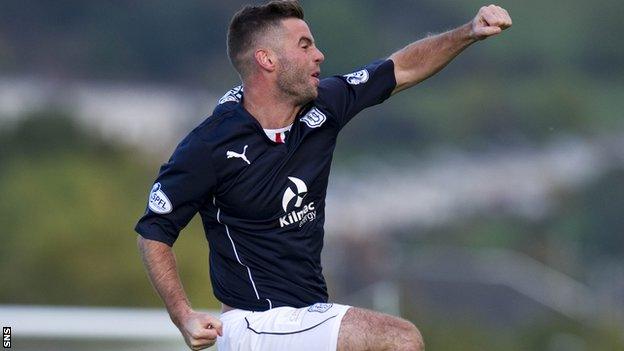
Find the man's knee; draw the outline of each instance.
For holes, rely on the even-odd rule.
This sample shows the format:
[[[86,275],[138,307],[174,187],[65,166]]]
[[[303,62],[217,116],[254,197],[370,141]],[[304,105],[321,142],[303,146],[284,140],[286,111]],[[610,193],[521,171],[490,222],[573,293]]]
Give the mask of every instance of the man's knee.
[[[425,349],[424,341],[422,335],[416,326],[412,323],[406,320],[401,320],[401,323],[399,327],[401,329],[401,333],[404,337],[404,341],[403,345],[399,345],[400,350],[419,351],[424,351]]]
[[[369,350],[373,351],[382,350],[415,351],[424,351],[424,343],[421,334],[415,325],[407,320],[380,313],[362,309],[352,308],[347,313],[341,325],[338,344],[338,350]]]

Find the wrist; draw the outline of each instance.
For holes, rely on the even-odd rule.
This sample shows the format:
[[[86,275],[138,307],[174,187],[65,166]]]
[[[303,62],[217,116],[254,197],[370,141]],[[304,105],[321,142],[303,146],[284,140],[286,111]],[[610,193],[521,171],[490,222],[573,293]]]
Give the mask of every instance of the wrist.
[[[473,24],[472,22],[468,22],[458,28],[458,31],[461,37],[461,39],[469,44],[471,44],[479,40],[476,35],[473,29]]]
[[[187,317],[187,316],[193,312],[192,308],[186,303],[185,304],[181,304],[178,306],[171,306],[173,307],[168,309],[168,310],[170,318],[175,325],[180,325]]]

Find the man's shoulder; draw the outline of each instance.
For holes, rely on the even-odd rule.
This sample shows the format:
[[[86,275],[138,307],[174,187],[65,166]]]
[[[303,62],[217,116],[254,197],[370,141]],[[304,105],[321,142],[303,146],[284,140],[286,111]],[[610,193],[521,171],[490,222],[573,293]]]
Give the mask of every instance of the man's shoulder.
[[[234,109],[229,109],[215,108],[215,111],[189,132],[180,142],[177,146],[172,156],[175,159],[195,159],[209,156],[218,151],[224,140],[230,137],[238,129],[229,122],[236,119]]]
[[[349,73],[331,76],[323,79],[321,79],[319,86],[319,95],[324,94],[328,94],[331,96],[333,90],[334,94],[336,89],[358,88],[365,85],[376,71],[390,71],[393,73],[394,62],[389,59],[380,59],[355,69]]]
[[[189,136],[198,138],[208,142],[217,140],[224,135],[230,133],[224,133],[227,131],[231,132],[232,129],[236,127],[235,124],[246,122],[246,119],[238,113],[238,105],[240,101],[240,94],[238,99],[234,99],[233,95],[236,88],[231,90],[221,98],[211,114],[206,117],[200,124],[189,133]]]
[[[234,115],[233,111],[216,111],[207,117],[188,134],[187,138],[196,139],[206,142],[210,143],[216,141],[219,135],[225,121],[230,117]]]

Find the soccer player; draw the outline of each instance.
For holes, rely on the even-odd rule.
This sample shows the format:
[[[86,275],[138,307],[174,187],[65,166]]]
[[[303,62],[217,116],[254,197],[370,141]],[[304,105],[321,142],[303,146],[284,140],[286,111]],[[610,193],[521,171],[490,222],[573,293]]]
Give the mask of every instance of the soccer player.
[[[472,21],[453,30],[417,41],[394,53],[387,59],[373,62],[349,74],[320,79],[320,65],[325,60],[304,20],[303,9],[296,1],[273,1],[262,6],[246,6],[233,16],[228,33],[228,55],[242,81],[242,86],[236,87],[221,98],[213,113],[181,142],[168,162],[163,165],[149,195],[147,211],[136,226],[140,251],[151,281],[190,348],[196,350],[207,348],[216,342],[220,351],[235,350],[424,350],[424,343],[418,329],[406,320],[372,311],[329,302],[320,260],[323,238],[325,198],[333,151],[339,131],[362,109],[382,102],[394,94],[415,85],[439,71],[464,49],[475,42],[500,33],[512,24],[506,10],[494,5],[482,7]],[[171,247],[181,231],[196,213],[200,213],[209,246],[210,275],[214,295],[223,303],[220,318],[193,310],[182,287]]]

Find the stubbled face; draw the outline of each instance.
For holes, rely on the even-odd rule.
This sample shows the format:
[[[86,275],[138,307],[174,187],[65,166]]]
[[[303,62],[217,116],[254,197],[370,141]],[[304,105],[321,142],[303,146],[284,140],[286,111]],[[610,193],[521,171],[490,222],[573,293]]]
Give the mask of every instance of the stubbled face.
[[[282,22],[282,34],[276,43],[278,47],[277,54],[278,59],[276,72],[277,74],[277,84],[284,94],[294,99],[296,104],[302,105],[316,98],[318,94],[319,79],[320,73],[320,65],[324,60],[324,55],[315,45],[314,39],[307,25],[303,20],[297,19],[287,19]]]

